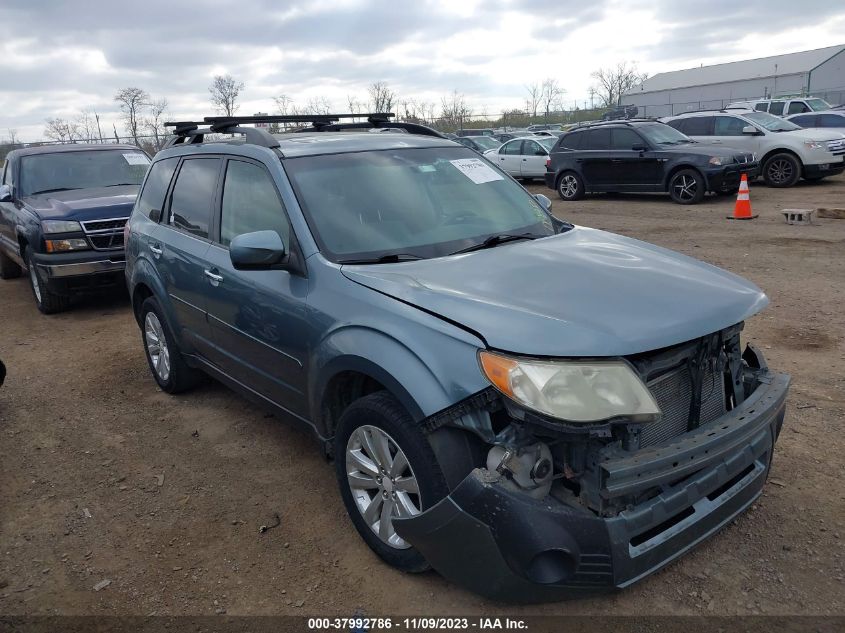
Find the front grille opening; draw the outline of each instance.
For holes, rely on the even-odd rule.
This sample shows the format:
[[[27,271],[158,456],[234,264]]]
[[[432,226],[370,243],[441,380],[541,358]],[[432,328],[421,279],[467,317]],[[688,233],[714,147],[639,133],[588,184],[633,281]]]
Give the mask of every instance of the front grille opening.
[[[752,463],[731,479],[707,495],[708,500],[713,501],[715,500],[734,486],[746,476],[754,470],[756,464]]]
[[[650,540],[658,536],[662,533],[681,522],[695,513],[695,509],[691,506],[687,508],[663,522],[633,537],[630,541],[630,546],[637,547]]]

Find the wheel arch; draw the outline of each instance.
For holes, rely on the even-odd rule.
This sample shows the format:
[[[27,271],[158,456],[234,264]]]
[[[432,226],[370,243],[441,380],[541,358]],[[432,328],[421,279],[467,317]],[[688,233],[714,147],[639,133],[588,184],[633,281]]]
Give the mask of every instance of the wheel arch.
[[[703,180],[708,191],[709,189],[709,182],[707,177],[699,167],[691,163],[684,162],[673,166],[669,171],[664,181],[663,190],[667,192],[669,191],[669,186],[673,177],[680,171],[689,169],[695,171]]]

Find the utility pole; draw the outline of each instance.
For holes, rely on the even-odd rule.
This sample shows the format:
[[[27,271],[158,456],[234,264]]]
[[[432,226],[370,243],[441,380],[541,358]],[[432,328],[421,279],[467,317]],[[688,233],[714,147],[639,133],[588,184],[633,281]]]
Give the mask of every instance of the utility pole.
[[[97,114],[95,110],[94,114],[97,125],[98,131],[98,135],[100,144],[103,144],[103,139],[100,124],[100,119],[98,113]]]

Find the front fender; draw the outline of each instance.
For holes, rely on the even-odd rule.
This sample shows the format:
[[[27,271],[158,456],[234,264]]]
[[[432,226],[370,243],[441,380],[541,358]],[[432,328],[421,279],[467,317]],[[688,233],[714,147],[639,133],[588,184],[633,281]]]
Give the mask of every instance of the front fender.
[[[323,340],[314,357],[309,387],[312,413],[320,413],[329,381],[341,372],[352,371],[364,374],[379,382],[399,400],[415,421],[419,421],[462,400],[488,386],[477,365],[476,352],[479,346],[445,336],[437,331],[421,328],[413,334],[413,346],[388,333],[363,326],[347,326],[332,332]],[[321,415],[313,415],[311,419],[318,420],[321,427],[326,423]],[[321,428],[320,433],[327,437],[332,435],[332,429]]]

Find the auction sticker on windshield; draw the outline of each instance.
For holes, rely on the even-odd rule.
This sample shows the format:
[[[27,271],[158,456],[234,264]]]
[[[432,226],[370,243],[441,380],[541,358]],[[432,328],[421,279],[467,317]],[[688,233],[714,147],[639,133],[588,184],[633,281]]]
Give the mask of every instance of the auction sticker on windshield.
[[[476,184],[480,184],[500,180],[504,178],[480,159],[471,158],[469,159],[459,159],[450,161],[455,167]]]
[[[147,165],[151,162],[145,155],[138,152],[133,152],[131,153],[124,153],[123,156],[127,163],[131,165]]]

